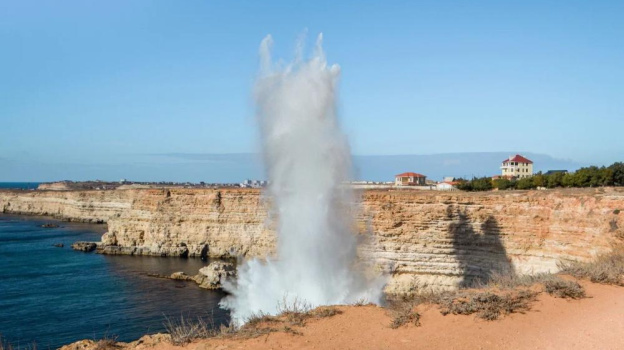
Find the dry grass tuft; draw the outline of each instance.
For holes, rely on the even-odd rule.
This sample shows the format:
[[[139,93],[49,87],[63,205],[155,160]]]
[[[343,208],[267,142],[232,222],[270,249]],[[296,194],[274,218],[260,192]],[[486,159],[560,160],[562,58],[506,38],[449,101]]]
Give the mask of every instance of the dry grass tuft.
[[[273,327],[259,326],[247,326],[245,325],[237,329],[235,333],[228,335],[228,337],[242,338],[243,339],[254,338],[274,332],[278,332],[278,329]]]
[[[279,318],[275,316],[270,315],[263,312],[258,312],[260,313],[255,313],[248,317],[245,322],[245,326],[252,327],[256,327],[260,325],[270,323],[281,322]]]
[[[37,343],[34,341],[24,346],[20,346],[19,342],[16,349],[13,345],[13,344],[9,342],[9,341],[2,337],[1,333],[0,336],[0,350],[37,350],[38,348]]]
[[[221,324],[219,327],[218,334],[220,336],[225,337],[233,335],[239,330],[233,323],[229,323],[228,325]]]
[[[296,330],[288,326],[284,326],[282,329],[283,332],[294,335],[299,335],[297,336],[303,335],[303,333]]]
[[[171,337],[172,345],[183,345],[197,339],[216,337],[219,334],[212,320],[208,323],[199,317],[194,320],[190,320],[186,319],[182,316],[179,320],[173,320],[167,317],[164,326]]]
[[[342,314],[342,311],[335,307],[331,306],[323,306],[315,309],[310,312],[311,316],[315,318],[325,318],[334,316],[340,314]]]
[[[496,274],[491,276],[487,284],[483,284],[476,288],[453,291],[439,291],[428,289],[421,290],[418,294],[408,295],[392,300],[388,300],[389,304],[388,308],[393,319],[390,328],[398,328],[407,323],[420,324],[420,315],[415,311],[415,307],[422,304],[438,305],[442,314],[469,315],[474,314],[479,318],[486,320],[495,320],[512,313],[523,313],[528,311],[540,292],[540,288],[534,286],[541,285],[541,291],[556,297],[578,299],[586,297],[585,289],[575,281],[568,281],[557,275],[547,273],[532,275],[519,275],[511,274]]]
[[[560,298],[580,299],[586,297],[586,293],[583,287],[579,283],[572,281],[565,280],[557,276],[557,278],[550,279],[543,282],[544,290],[550,295]]]
[[[523,313],[529,310],[531,302],[535,300],[538,293],[523,288],[522,290],[499,293],[495,293],[491,291],[468,290],[451,293],[447,293],[440,298],[439,303],[441,307],[441,311],[443,315],[451,314],[460,315],[467,315],[474,314],[478,317],[485,320],[495,320],[504,315],[518,312]]]
[[[420,326],[420,319],[421,315],[415,311],[415,307],[420,303],[417,301],[414,300],[410,301],[395,301],[390,304],[390,312],[392,319],[390,326],[391,328],[395,329],[407,324],[411,323],[415,326]]]
[[[586,297],[586,294],[584,288],[576,282],[566,280],[555,274],[541,273],[542,274],[517,276],[515,275],[494,275],[486,287],[493,287],[505,290],[522,288],[523,287],[530,287],[537,284],[541,284],[543,286],[543,290],[550,295],[561,298],[567,298],[578,299]]]
[[[306,303],[296,298],[290,302],[282,301],[279,305],[278,309],[280,313],[276,317],[262,312],[255,314],[248,318],[243,326],[233,332],[233,335],[237,337],[251,338],[274,332],[282,331],[291,334],[299,334],[301,333],[291,327],[303,327],[308,319],[315,318],[319,319],[333,316],[343,313],[338,308],[331,306],[324,306],[313,309]],[[274,325],[278,323],[284,323],[283,328],[275,328]]]
[[[286,322],[294,326],[301,326],[305,325],[305,320],[311,317],[311,313],[310,312],[312,308],[310,304],[296,297],[290,302],[285,295],[282,301],[278,303],[278,311],[280,318],[285,318]]]
[[[330,317],[343,313],[335,307],[331,306],[323,306],[311,310],[305,307],[303,308],[291,308],[281,311],[277,317],[292,326],[304,326],[307,320],[313,318],[317,319]]]
[[[105,350],[116,349],[120,347],[117,343],[117,337],[111,337],[105,336],[105,337],[97,341],[95,345],[94,350]]]
[[[228,335],[235,336],[241,338],[252,338],[263,335],[273,332],[277,331],[277,329],[268,325],[283,322],[278,317],[274,316],[261,312],[253,314],[247,318],[244,325],[237,329],[233,329]]]
[[[6,340],[0,335],[0,350],[14,350],[14,349],[11,343],[10,343]]]
[[[542,283],[553,278],[559,278],[558,276],[548,273],[542,273],[531,275],[517,275],[512,273],[504,274],[495,273],[490,276],[487,284],[479,286],[483,288],[496,288],[504,290],[511,290],[524,287],[530,287],[536,284]]]
[[[585,263],[577,262],[562,264],[562,273],[569,274],[577,278],[588,279],[592,282],[597,283],[624,286],[624,246],[618,246],[610,253],[599,256],[592,262]]]
[[[372,303],[365,298],[360,298],[351,305],[354,306],[359,307],[363,306],[372,305]]]

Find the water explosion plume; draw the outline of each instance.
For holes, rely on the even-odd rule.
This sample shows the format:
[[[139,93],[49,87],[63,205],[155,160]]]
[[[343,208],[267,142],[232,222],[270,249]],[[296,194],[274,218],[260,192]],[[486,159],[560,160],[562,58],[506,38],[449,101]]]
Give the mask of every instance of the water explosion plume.
[[[340,184],[349,179],[351,167],[349,145],[339,127],[336,114],[336,91],[340,68],[336,65],[328,66],[321,46],[323,37],[319,35],[313,57],[305,62],[300,56],[291,64],[281,68],[273,65],[270,55],[272,40],[270,35],[263,40],[260,48],[261,70],[254,91],[261,134],[264,159],[270,183],[268,190],[278,217],[277,259],[268,261],[248,260],[239,267],[237,283],[223,286],[231,295],[224,299],[220,305],[231,310],[233,321],[241,325],[252,314],[260,312],[274,314],[278,312],[280,303],[291,303],[295,298],[312,306],[350,303],[364,299],[373,303],[380,300],[383,282],[378,279],[367,279],[363,271],[356,267],[356,241],[354,219],[352,213],[353,197],[350,190]]]

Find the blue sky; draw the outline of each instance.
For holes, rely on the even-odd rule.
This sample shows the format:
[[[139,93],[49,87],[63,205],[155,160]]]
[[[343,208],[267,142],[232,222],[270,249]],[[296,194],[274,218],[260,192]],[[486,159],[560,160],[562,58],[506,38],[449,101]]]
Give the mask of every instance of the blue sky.
[[[583,163],[607,164],[624,158],[624,1],[482,1],[460,2],[430,1],[315,1],[306,3],[287,1],[4,1],[0,5],[0,181],[74,179],[94,178],[104,168],[108,177],[183,179],[184,175],[166,170],[177,165],[152,155],[257,152],[258,144],[250,93],[258,63],[257,50],[262,37],[270,33],[275,38],[275,56],[291,59],[297,37],[307,29],[309,46],[321,31],[329,62],[341,65],[340,116],[355,155],[427,154],[469,152],[534,152]],[[192,178],[210,178],[210,174],[194,174]]]

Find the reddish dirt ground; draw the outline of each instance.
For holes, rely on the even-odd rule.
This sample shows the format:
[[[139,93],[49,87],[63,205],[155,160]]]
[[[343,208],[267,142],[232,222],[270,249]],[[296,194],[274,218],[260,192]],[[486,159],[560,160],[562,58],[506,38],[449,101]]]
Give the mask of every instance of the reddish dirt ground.
[[[283,333],[273,333],[252,339],[239,340],[216,339],[199,341],[185,346],[186,350],[233,349],[624,349],[624,288],[582,282],[590,298],[579,300],[567,300],[554,298],[543,293],[526,314],[514,314],[497,321],[484,321],[471,316],[441,315],[436,306],[422,307],[421,327],[410,325],[395,329],[388,328],[391,320],[387,310],[374,306],[352,307],[341,307],[343,313],[329,318],[309,322],[305,327],[296,329],[303,335],[295,335]],[[161,342],[155,349],[162,350],[181,349]]]

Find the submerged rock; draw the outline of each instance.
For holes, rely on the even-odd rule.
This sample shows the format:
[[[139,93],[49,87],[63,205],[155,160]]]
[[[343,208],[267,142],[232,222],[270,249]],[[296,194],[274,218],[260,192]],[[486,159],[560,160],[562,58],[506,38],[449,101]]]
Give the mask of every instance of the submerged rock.
[[[200,269],[198,274],[194,277],[195,282],[199,285],[200,288],[209,289],[218,289],[222,288],[222,284],[228,279],[236,276],[236,268],[234,264],[227,262],[217,261],[211,263],[207,266]]]
[[[169,277],[169,279],[177,280],[190,281],[194,281],[194,277],[192,276],[190,276],[183,272],[173,272]]]
[[[56,228],[60,227],[59,225],[51,223],[48,223],[40,225],[40,227],[45,228]]]
[[[93,251],[97,248],[97,244],[93,242],[76,242],[71,245],[72,249],[81,251],[85,252],[89,252]]]
[[[62,243],[57,243],[52,245],[55,247],[63,248],[64,246],[64,244]]]

